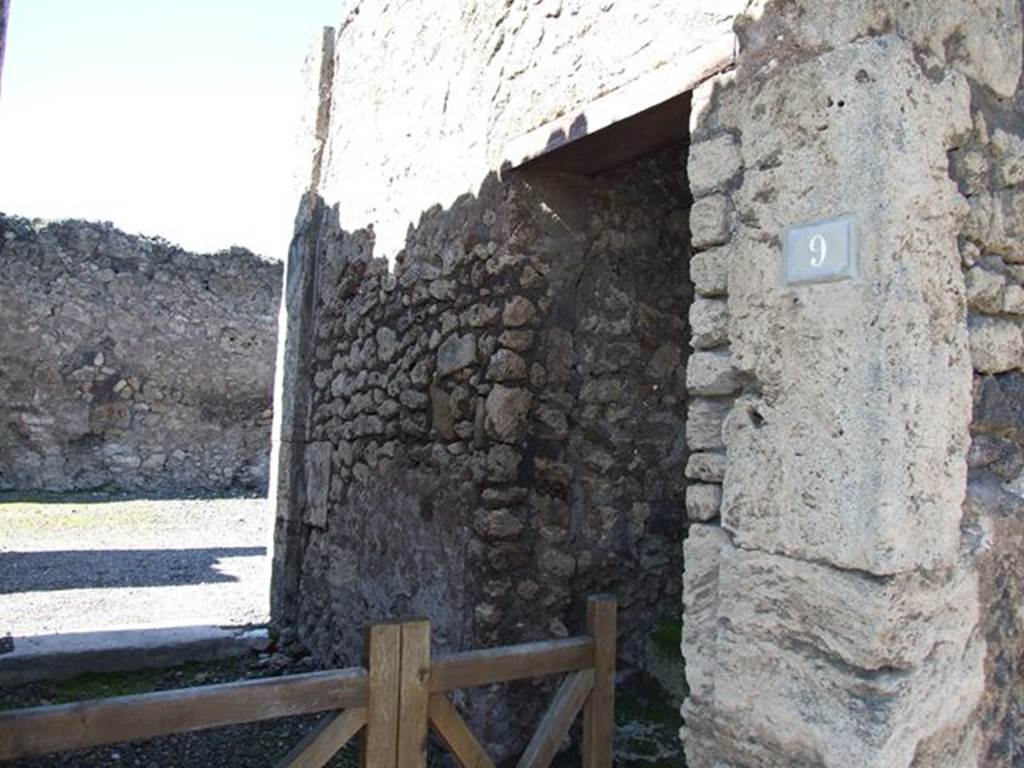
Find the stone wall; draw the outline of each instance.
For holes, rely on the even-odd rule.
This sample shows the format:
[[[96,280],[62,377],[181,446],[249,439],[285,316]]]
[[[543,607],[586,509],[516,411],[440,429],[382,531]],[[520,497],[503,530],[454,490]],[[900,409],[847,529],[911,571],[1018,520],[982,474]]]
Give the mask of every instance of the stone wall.
[[[392,274],[385,260],[372,258],[370,233],[340,231],[333,213],[320,208],[302,236],[316,239],[305,254],[314,253],[310,408],[304,435],[302,477],[289,483],[304,496],[289,534],[303,543],[275,601],[278,618],[328,663],[351,663],[358,658],[362,628],[368,621],[413,614],[431,616],[440,648],[456,649],[565,636],[580,629],[586,596],[611,590],[622,600],[623,660],[643,668],[653,626],[673,619],[680,592],[682,530],[677,521],[684,502],[686,309],[689,302],[683,149],[676,148],[594,179],[560,180],[517,175],[501,183],[493,178],[449,209],[428,211],[410,235]],[[508,748],[535,711],[484,697],[474,700],[482,738]],[[573,201],[555,214],[539,205],[558,196]]]
[[[970,208],[959,242],[967,290],[969,340],[974,371],[973,402],[965,526],[978,545],[983,634],[987,642],[986,693],[981,713],[984,765],[1015,765],[1024,763],[1024,617],[1019,609],[1024,599],[1024,371],[1024,93],[1024,89],[995,91],[976,86],[972,90],[973,129],[952,156],[954,176]]]
[[[715,360],[735,403],[720,401],[714,415],[726,456],[722,489],[696,489],[686,547],[684,651],[691,692],[684,708],[690,768],[801,766],[912,767],[1005,766],[1020,762],[1021,555],[1018,373],[1022,355],[1014,266],[1021,247],[1020,134],[1021,11],[1017,0],[933,4],[876,2],[757,2],[737,24],[740,49],[737,71],[709,82],[695,100],[690,172],[694,184],[693,241],[710,247],[690,268],[699,292],[727,295],[729,351]],[[844,282],[788,289],[779,285],[780,234],[785,226],[839,216],[856,215],[862,238],[862,277]],[[722,494],[718,515],[707,510]]]
[[[239,248],[215,255],[193,255],[158,239],[129,236],[108,225],[72,221],[45,223],[0,215],[0,381],[0,491],[97,491],[139,494],[212,494],[265,493],[267,484],[270,438],[272,381],[281,268]]]
[[[733,51],[727,4],[534,2],[446,4],[407,0],[385,9],[369,2],[351,7],[338,31],[321,36],[310,59],[302,151],[311,162],[287,268],[285,340],[281,352],[276,459],[277,516],[271,612],[327,663],[357,659],[364,621],[412,613],[431,616],[438,646],[453,649],[560,636],[580,630],[585,596],[608,589],[621,598],[623,663],[643,668],[655,628],[677,629],[686,479],[686,371],[689,301],[685,119],[672,127],[676,147],[652,146],[643,158],[620,169],[596,156],[585,170],[509,166],[526,155],[588,137],[612,115],[626,117],[686,91],[697,72],[728,66]],[[510,698],[488,690],[461,702],[496,753],[512,751],[538,713],[539,689],[526,685]],[[713,458],[690,469],[702,477],[716,472]],[[689,30],[689,36],[662,36],[672,26]]]

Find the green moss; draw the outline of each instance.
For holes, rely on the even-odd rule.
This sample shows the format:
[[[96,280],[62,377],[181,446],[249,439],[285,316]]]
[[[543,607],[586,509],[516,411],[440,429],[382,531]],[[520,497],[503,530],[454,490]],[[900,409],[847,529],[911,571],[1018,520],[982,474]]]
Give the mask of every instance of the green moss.
[[[52,700],[56,703],[69,703],[79,701],[145,693],[167,687],[169,670],[165,668],[158,668],[126,672],[96,673],[86,673],[67,680],[52,683]],[[205,667],[201,662],[189,662],[172,669],[176,677],[187,679],[203,671]]]
[[[655,627],[651,636],[655,653],[664,661],[673,662],[677,661],[681,662],[681,653],[680,648],[683,623],[681,617],[663,618]]]
[[[681,715],[672,702],[672,696],[653,678],[645,674],[637,674],[626,684],[618,687],[616,693],[616,720],[621,723],[638,721],[649,724],[667,726],[675,733],[682,724]]]

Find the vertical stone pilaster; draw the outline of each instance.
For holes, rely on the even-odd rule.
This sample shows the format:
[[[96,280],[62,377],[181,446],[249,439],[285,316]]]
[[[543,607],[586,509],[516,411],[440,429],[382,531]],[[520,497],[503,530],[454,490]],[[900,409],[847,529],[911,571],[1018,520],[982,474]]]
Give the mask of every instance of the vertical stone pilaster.
[[[739,25],[745,45],[736,74],[709,85],[704,107],[696,107],[690,177],[697,199],[691,219],[695,245],[707,249],[692,266],[698,294],[712,300],[727,296],[727,305],[697,304],[694,342],[718,343],[713,316],[728,316],[728,368],[721,348],[689,377],[698,394],[739,393],[724,419],[721,526],[693,526],[686,551],[684,648],[691,694],[684,709],[688,763],[692,768],[755,766],[979,766],[977,711],[984,685],[977,572],[960,530],[966,477],[971,369],[957,237],[966,206],[949,177],[948,155],[970,128],[970,87],[962,71],[922,57],[924,3],[859,15],[836,4],[763,4],[758,20]],[[860,225],[863,269],[854,280],[793,289],[780,284],[781,234],[785,226],[853,214]],[[714,493],[696,485],[690,518],[709,519]],[[700,444],[718,445],[699,410],[687,430]],[[714,462],[693,460],[693,478],[715,478]],[[715,164],[732,183],[717,183],[701,163]],[[974,71],[989,71],[990,58],[973,57]],[[938,22],[965,28],[945,8]]]

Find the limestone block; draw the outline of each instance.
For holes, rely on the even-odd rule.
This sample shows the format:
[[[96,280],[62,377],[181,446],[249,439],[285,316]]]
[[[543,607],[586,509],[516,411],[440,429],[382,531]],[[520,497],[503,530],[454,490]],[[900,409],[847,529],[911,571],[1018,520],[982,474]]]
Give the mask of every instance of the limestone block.
[[[735,408],[724,432],[731,462],[724,483],[722,521],[739,545],[881,574],[951,564],[956,556],[966,472],[971,371],[965,324],[965,291],[957,240],[963,202],[949,176],[948,152],[970,125],[970,93],[965,79],[953,73],[932,80],[922,72],[911,45],[894,35],[865,39],[787,68],[785,74],[731,92],[723,105],[743,134],[744,182],[733,194],[738,220],[729,273],[730,349],[735,367],[755,379],[761,395]],[[831,218],[843,211],[859,221],[861,276],[836,283],[785,288],[779,287],[780,235],[788,225]]]
[[[691,208],[690,221],[692,244],[695,249],[702,249],[724,244],[730,239],[731,231],[731,203],[725,195],[715,194],[696,201]]]
[[[1006,261],[1012,263],[1024,263],[1024,189],[1007,189],[989,195],[980,193],[971,199],[970,213],[965,224],[964,231],[966,235],[981,244],[986,252],[998,254]]]
[[[728,545],[728,534],[718,526],[695,524],[690,527],[688,536],[684,543],[683,603],[684,607],[684,620],[682,638],[682,651],[686,661],[686,674],[691,699],[707,707],[713,699],[714,687],[714,672],[719,604],[718,573],[722,547]]]
[[[993,132],[991,144],[995,161],[996,182],[999,186],[1007,187],[1024,184],[1024,137],[1006,131],[1002,129],[997,129]]]
[[[719,450],[724,449],[724,442],[722,432],[724,420],[732,406],[731,400],[712,400],[704,398],[694,397],[689,403],[686,427],[688,447],[692,450]]]
[[[693,197],[701,197],[716,191],[721,191],[741,171],[742,161],[737,140],[732,134],[724,134],[709,140],[693,143],[690,148],[688,167],[688,176]]]
[[[720,485],[712,484],[690,484],[686,490],[686,509],[688,518],[695,521],[706,522],[718,517],[722,498],[722,490]]]
[[[974,369],[982,373],[1001,373],[1021,367],[1024,362],[1024,338],[1019,322],[1010,319],[974,316],[969,320],[969,337],[971,358]]]
[[[714,704],[724,755],[740,764],[779,768],[797,765],[825,765],[836,768],[888,768],[911,765],[920,744],[931,736],[962,725],[971,718],[982,693],[984,644],[974,631],[979,619],[976,574],[961,569],[946,581],[911,574],[881,579],[779,556],[740,549],[724,543],[719,547],[717,636],[712,677]]]
[[[692,354],[687,363],[687,389],[691,394],[708,396],[733,394],[739,390],[740,382],[728,352],[718,352],[700,351]]]
[[[723,481],[726,467],[726,456],[721,453],[703,453],[691,453],[686,466],[685,473],[688,478],[719,484]]]
[[[1024,286],[1016,285],[1011,285],[1006,287],[1003,298],[1002,312],[1015,315],[1024,315]]]
[[[721,247],[695,254],[690,259],[690,276],[698,295],[706,297],[714,297],[725,296],[728,291],[728,269],[729,251],[727,247]]]
[[[1003,307],[1005,278],[1000,274],[980,266],[976,266],[966,271],[966,285],[968,306],[980,312],[999,313]]]
[[[708,349],[724,345],[728,340],[728,306],[726,301],[696,297],[691,305],[689,315],[691,330],[691,345],[696,349]]]
[[[757,13],[747,10],[748,18],[738,25],[747,66],[760,67],[786,53],[830,49],[875,34],[880,30],[894,30],[939,61],[944,61],[1004,97],[1012,95],[1021,77],[1022,23],[1020,5],[1014,0],[954,0],[938,3],[927,0],[848,0],[844,2],[823,2],[819,0],[797,0]],[[764,0],[760,0],[752,6],[765,6]]]
[[[501,385],[495,385],[487,397],[485,403],[485,429],[490,437],[504,443],[517,443],[525,434],[528,414],[532,401],[532,395],[528,390],[520,388],[511,388]]]

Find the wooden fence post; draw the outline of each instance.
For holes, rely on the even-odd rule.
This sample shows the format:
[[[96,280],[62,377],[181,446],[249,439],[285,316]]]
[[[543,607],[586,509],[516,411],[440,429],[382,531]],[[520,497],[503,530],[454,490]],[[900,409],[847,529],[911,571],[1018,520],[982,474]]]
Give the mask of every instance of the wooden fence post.
[[[617,628],[617,605],[614,596],[601,595],[588,599],[587,626],[594,643],[594,664],[593,687],[584,709],[582,756],[582,768],[611,768],[613,754],[616,644]]]
[[[368,674],[368,689],[367,720],[364,730],[360,753],[360,764],[362,768],[396,768],[399,709],[399,689],[401,662],[401,625],[397,623],[374,624],[368,628],[365,650],[365,662]]]
[[[397,756],[397,768],[425,768],[426,764],[429,723],[429,692],[428,687],[431,659],[431,623],[426,620],[418,620],[401,624],[401,656]]]

